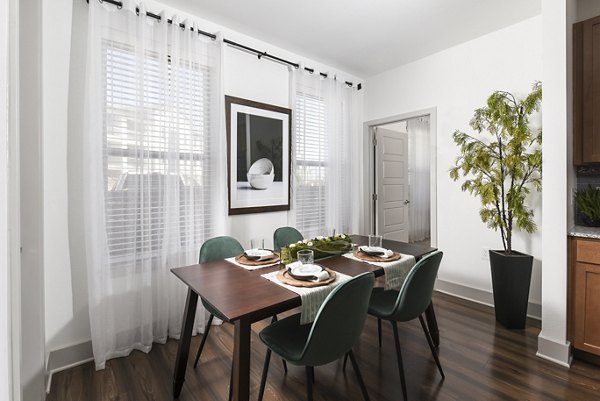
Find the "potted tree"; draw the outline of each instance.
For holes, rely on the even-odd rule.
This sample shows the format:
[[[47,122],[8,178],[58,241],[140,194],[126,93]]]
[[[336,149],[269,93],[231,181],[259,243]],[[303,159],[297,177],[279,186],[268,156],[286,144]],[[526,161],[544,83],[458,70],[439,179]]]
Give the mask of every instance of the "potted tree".
[[[450,177],[455,181],[463,177],[461,189],[481,199],[480,218],[488,227],[500,232],[503,250],[489,250],[496,320],[508,328],[520,329],[525,327],[533,257],[514,250],[512,246],[513,230],[517,229],[532,233],[538,229],[533,219],[534,211],[526,205],[526,200],[532,189],[541,191],[542,150],[542,129],[533,129],[529,123],[530,116],[539,109],[542,97],[541,83],[535,82],[531,92],[523,99],[517,99],[513,94],[496,90],[487,100],[486,106],[476,110],[469,126],[479,135],[472,136],[458,130],[454,132],[453,139],[459,150],[459,155],[450,171]]]

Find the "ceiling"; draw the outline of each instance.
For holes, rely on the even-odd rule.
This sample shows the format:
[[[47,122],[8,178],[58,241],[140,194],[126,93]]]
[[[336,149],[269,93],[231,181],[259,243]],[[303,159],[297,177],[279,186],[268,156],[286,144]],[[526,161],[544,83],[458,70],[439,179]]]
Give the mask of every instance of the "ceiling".
[[[541,13],[541,0],[300,0],[162,0],[173,7],[293,52],[347,72],[361,78],[366,78],[513,24]]]

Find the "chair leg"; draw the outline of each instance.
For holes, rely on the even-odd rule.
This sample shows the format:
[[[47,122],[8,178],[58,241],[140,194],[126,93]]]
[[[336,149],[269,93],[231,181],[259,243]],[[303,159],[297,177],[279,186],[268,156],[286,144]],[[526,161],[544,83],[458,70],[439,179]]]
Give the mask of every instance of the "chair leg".
[[[229,388],[228,401],[232,401],[232,396],[233,378],[233,364],[232,362],[232,367],[230,370],[230,379]],[[233,360],[232,361],[233,363]]]
[[[307,383],[307,401],[313,401],[313,393],[314,373],[314,367],[310,366],[306,366],[306,371],[307,379],[306,377]]]
[[[378,336],[379,346],[381,349],[382,345],[382,326],[381,319],[379,318],[377,319],[378,325]]]
[[[363,397],[365,401],[370,401],[366,387],[356,361],[352,350],[350,350],[346,355],[346,357],[350,357],[351,362],[359,383]]]
[[[400,377],[403,396],[404,401],[407,401],[407,391],[404,372],[402,358],[400,345],[398,333],[397,322],[395,321],[390,321],[393,329],[395,343],[399,373]]]
[[[343,364],[343,370],[345,373],[348,358],[349,354],[347,352],[344,357]]]
[[[271,354],[271,350],[267,348],[267,350],[264,364],[263,369],[260,386],[259,390],[258,401],[262,401],[264,393],[266,382],[268,370]]]
[[[287,375],[288,370],[286,361],[282,357],[282,362],[284,370],[284,371]],[[273,315],[272,317],[271,324],[278,321],[277,315]]]
[[[210,314],[201,342],[199,349],[198,349],[194,364],[194,368],[196,368],[202,352],[211,327],[211,326],[214,316],[213,314]]]
[[[445,375],[442,368],[440,361],[434,346],[433,341],[429,332],[426,325],[422,315],[419,315],[419,320],[420,322],[426,338],[432,354],[437,365],[439,371],[442,377],[442,379],[445,379]]]

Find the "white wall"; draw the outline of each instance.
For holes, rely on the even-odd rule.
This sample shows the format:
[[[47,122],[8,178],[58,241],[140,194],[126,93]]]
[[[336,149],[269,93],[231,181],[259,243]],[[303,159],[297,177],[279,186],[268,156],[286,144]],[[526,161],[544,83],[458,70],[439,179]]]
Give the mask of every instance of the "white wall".
[[[475,109],[484,105],[487,98],[494,90],[506,90],[521,96],[529,93],[532,83],[542,79],[542,17],[538,16],[365,80],[364,119],[368,121],[429,108],[437,108],[437,247],[444,252],[444,260],[440,269],[439,279],[491,293],[489,262],[481,257],[484,248],[498,249],[502,247],[500,234],[490,230],[482,223],[478,215],[479,201],[468,193],[461,192],[459,182],[453,182],[449,177],[448,171],[457,156],[457,150],[452,140],[452,134],[456,129],[471,132],[468,125]],[[513,248],[533,255],[535,259],[530,295],[530,302],[541,304],[541,232],[532,235],[524,235],[517,232]],[[532,199],[538,225],[541,230],[541,197],[537,193]]]
[[[47,299],[46,317],[47,325],[47,343],[51,349],[57,349],[90,340],[87,292],[87,280],[82,238],[82,186],[84,178],[81,174],[81,142],[83,91],[83,80],[85,72],[85,53],[87,6],[85,1],[73,0],[69,6],[69,0],[61,0],[44,14],[44,18],[51,18],[55,14],[60,14],[60,19],[64,26],[58,28],[54,26],[58,17],[51,20],[48,29],[44,31],[46,49],[44,54],[48,64],[44,69],[45,77],[44,88],[51,94],[44,99],[50,108],[44,119],[49,124],[45,132],[45,151],[54,156],[47,164],[48,172],[45,176],[45,208],[58,211],[55,215],[46,217],[45,233],[53,248],[45,253],[47,275],[46,279]],[[254,56],[226,46],[224,58],[224,82],[225,94],[290,108],[289,95],[288,67],[265,59],[261,60]],[[287,211],[229,217],[227,224],[229,234],[237,238],[247,247],[250,236],[265,238],[265,245],[271,245],[273,231],[280,226],[287,225]],[[213,32],[222,31],[225,37],[297,62],[301,61],[319,71],[335,72],[330,68],[313,60],[309,60],[202,19],[194,18],[205,31]],[[165,7],[153,2],[147,2],[149,11],[160,11]],[[338,77],[345,80],[360,82],[357,78],[340,71]],[[65,9],[72,6],[72,19],[70,11]],[[53,57],[65,59],[56,61]]]
[[[581,21],[600,15],[600,1],[596,0],[578,0],[576,5],[577,9],[575,17],[576,17],[576,21]]]

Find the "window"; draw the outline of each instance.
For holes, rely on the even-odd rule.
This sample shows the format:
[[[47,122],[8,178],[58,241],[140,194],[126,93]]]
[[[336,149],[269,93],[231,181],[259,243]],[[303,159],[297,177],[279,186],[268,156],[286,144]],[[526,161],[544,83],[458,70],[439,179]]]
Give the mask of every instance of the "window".
[[[133,254],[137,260],[159,256],[165,249],[197,251],[204,239],[211,235],[211,222],[210,193],[215,184],[211,178],[210,135],[209,68],[198,63],[185,60],[161,62],[156,54],[148,51],[140,58],[129,45],[107,40],[103,42],[105,98],[104,109],[104,145],[106,226],[111,264],[130,261]]]
[[[326,127],[325,104],[323,98],[301,92],[297,92],[295,108],[295,128],[296,132],[295,143],[296,164],[295,169],[296,184],[295,188],[296,216],[296,225],[299,231],[308,237],[323,234],[323,230],[326,225],[326,209],[327,195],[326,191],[327,173],[326,165],[328,150],[328,146],[326,134]]]

